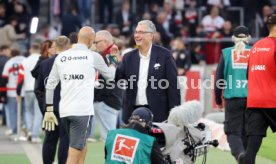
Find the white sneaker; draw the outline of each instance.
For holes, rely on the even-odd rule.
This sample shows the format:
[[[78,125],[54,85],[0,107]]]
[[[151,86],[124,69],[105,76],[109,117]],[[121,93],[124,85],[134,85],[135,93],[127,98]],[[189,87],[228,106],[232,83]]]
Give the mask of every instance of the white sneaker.
[[[12,130],[10,129],[5,131],[5,135],[9,136],[13,134]]]
[[[27,141],[28,140],[27,137],[23,136],[21,136],[17,139],[19,139],[19,141]]]
[[[96,139],[91,137],[92,138],[87,138],[87,141],[93,143],[98,141]]]
[[[37,137],[33,137],[31,141],[33,143],[41,143],[43,141],[41,139]]]

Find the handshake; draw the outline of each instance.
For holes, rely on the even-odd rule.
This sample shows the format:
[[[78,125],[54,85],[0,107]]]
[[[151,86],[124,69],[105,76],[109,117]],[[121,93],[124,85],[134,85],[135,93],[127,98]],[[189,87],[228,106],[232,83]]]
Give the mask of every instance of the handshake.
[[[58,122],[56,117],[53,111],[53,106],[51,105],[52,106],[48,106],[47,105],[46,110],[43,120],[42,124],[42,128],[43,128],[48,131],[53,131],[55,130],[55,126],[58,126]]]
[[[117,56],[109,54],[105,57],[109,60],[109,63],[115,66],[117,66],[119,62]]]

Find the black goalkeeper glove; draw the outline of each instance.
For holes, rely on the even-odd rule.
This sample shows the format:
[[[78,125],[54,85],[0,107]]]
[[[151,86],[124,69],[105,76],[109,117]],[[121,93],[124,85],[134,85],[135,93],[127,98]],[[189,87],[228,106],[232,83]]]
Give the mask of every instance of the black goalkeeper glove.
[[[107,56],[106,56],[110,63],[110,64],[114,64],[112,65],[117,66],[119,62],[118,61],[117,57],[113,55],[108,54]]]

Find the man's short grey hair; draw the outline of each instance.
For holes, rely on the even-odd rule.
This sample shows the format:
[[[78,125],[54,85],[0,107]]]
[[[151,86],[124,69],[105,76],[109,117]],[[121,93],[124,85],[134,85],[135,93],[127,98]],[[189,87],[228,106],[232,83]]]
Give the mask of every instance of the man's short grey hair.
[[[155,33],[156,32],[156,28],[153,22],[149,20],[141,20],[143,21],[139,21],[138,24],[139,25],[147,25],[148,26],[148,30],[151,32]]]
[[[109,44],[113,44],[114,43],[113,38],[113,37],[109,31],[105,30],[101,30],[97,32],[96,35],[96,36],[99,35],[103,36],[104,38]]]

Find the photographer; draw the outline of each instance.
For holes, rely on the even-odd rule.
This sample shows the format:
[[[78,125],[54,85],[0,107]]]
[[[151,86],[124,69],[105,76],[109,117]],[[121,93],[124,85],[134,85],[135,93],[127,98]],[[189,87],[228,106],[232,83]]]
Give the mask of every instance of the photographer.
[[[141,163],[142,160],[144,164],[165,164],[161,151],[154,137],[148,135],[151,124],[153,119],[153,115],[149,109],[144,107],[141,107],[134,110],[129,120],[129,124],[123,129],[112,130],[108,133],[105,145],[105,163],[110,163],[114,162],[119,163]]]
[[[173,42],[172,46],[173,52],[172,54],[174,59],[175,59],[178,73],[179,76],[182,76],[186,74],[186,72],[190,69],[192,62],[191,64],[191,59],[190,52],[187,50],[185,45],[181,38],[176,38]]]

